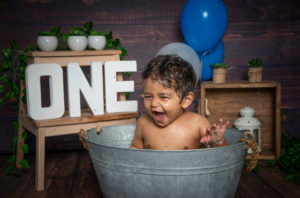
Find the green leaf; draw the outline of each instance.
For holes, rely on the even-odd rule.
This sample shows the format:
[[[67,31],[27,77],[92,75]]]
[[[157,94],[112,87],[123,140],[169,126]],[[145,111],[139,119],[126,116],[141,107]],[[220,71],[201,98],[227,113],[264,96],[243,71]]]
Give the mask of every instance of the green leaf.
[[[10,58],[12,54],[11,50],[7,48],[2,48],[2,52],[4,56],[5,57]]]
[[[64,42],[67,42],[68,36],[67,34],[63,33],[62,32],[61,37]]]
[[[0,98],[0,105],[1,107],[4,103],[4,98]]]
[[[261,59],[257,58],[253,58],[249,60],[248,65],[250,68],[257,68],[262,67],[264,63],[263,63]]]
[[[85,30],[89,32],[92,30],[93,24],[90,20],[89,22],[85,23],[84,26]]]
[[[226,68],[227,66],[227,64],[223,63],[215,63],[211,65],[209,65],[213,68]]]
[[[69,35],[70,36],[85,36],[85,32],[82,28],[78,28],[74,27],[70,30]]]
[[[30,168],[30,165],[29,165],[27,160],[25,159],[24,159],[19,162],[19,163],[22,168]]]
[[[26,104],[27,103],[27,99],[25,94],[24,97],[23,95],[21,99],[23,103]]]
[[[55,34],[50,32],[51,31],[41,31],[43,32],[38,32],[38,35],[41,36],[55,36]]]
[[[112,32],[110,32],[110,33],[105,35],[107,41],[108,40],[112,40]]]
[[[292,174],[288,174],[284,177],[284,181],[293,181],[294,179],[294,175]]]
[[[113,44],[111,42],[107,42],[105,48],[106,49],[113,49]]]
[[[14,175],[16,171],[13,165],[8,165],[6,168],[5,173],[8,175]]]
[[[10,99],[16,97],[16,92],[15,91],[10,89],[10,91],[9,89],[6,95],[6,98]],[[13,86],[8,86],[11,87]]]
[[[16,148],[16,145],[14,144],[12,144],[9,149],[10,154],[11,153],[14,153]]]
[[[22,53],[20,54],[19,54],[18,58],[20,59],[18,60],[24,63],[25,62],[26,64],[27,60],[27,56],[23,53]]]
[[[28,133],[25,129],[22,134],[22,137],[24,140],[27,139],[28,135]]]
[[[13,127],[15,131],[18,131],[19,129],[19,123],[16,121],[13,122]]]
[[[115,39],[113,42],[113,45],[116,47],[121,45],[121,43],[119,39]]]
[[[17,131],[18,131],[19,127],[19,123],[17,121],[13,121],[13,124],[12,122],[14,130]]]
[[[23,72],[22,73],[21,72],[19,76],[21,80],[25,80],[25,73]]]
[[[60,31],[60,28],[58,27],[56,27],[52,29],[51,32],[52,33],[56,36],[58,36]]]
[[[276,162],[276,160],[268,160],[268,166],[274,166]]]
[[[104,36],[104,33],[102,32],[98,32],[94,30],[92,30],[89,35],[94,36]]]
[[[10,45],[13,50],[16,50],[17,49],[17,45],[15,40],[13,39],[10,40]]]
[[[257,164],[254,169],[252,170],[255,174],[256,173],[259,171],[259,166]]]
[[[18,141],[18,137],[15,135],[12,139],[13,145],[16,145]]]
[[[21,150],[26,154],[30,153],[29,152],[29,149],[28,144],[22,144],[21,146]]]
[[[3,93],[4,89],[3,85],[1,83],[0,85],[0,93]]]
[[[2,62],[1,69],[3,71],[5,71],[10,70],[10,69],[12,66],[13,65],[11,59],[7,57],[5,57]]]
[[[34,48],[34,46],[29,46],[25,48],[24,51],[25,52],[29,52],[34,51],[35,46]]]
[[[3,82],[7,82],[8,78],[8,74],[2,74],[4,75],[0,75],[0,81]]]
[[[127,100],[129,100],[130,96],[130,92],[125,92],[126,101]]]
[[[123,75],[124,78],[126,79],[130,77],[132,73],[133,72],[124,72]]]
[[[12,164],[16,162],[16,156],[15,155],[11,155],[7,161],[7,163],[8,163]]]

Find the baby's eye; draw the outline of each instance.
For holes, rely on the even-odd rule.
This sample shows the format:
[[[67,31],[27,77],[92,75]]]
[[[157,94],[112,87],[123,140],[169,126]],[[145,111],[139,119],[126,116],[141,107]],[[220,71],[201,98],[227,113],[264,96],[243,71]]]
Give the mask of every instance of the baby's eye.
[[[161,96],[160,98],[164,100],[166,100],[170,98],[167,96]]]
[[[144,95],[144,99],[150,99],[153,98],[149,95]]]

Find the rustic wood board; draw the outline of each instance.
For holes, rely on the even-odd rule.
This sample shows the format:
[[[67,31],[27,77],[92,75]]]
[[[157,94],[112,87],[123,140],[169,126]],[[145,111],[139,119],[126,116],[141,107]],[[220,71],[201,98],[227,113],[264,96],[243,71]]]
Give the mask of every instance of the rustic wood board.
[[[47,153],[47,157],[48,161],[45,168],[45,191],[37,192],[34,188],[34,155],[32,154],[27,155],[27,158],[31,167],[25,171],[22,177],[5,176],[4,170],[6,166],[5,164],[0,164],[0,188],[1,196],[14,198],[25,197],[58,197],[58,195],[65,197],[102,197],[101,190],[99,186],[95,171],[89,157],[88,153],[85,151],[81,151],[77,152],[51,152]],[[283,173],[276,167],[267,167],[266,161],[262,160],[258,162],[260,169],[257,173],[250,173],[243,169],[237,189],[235,198],[266,198],[289,197],[299,197],[300,190],[300,186],[290,182],[285,182],[283,179]],[[0,161],[6,161],[9,157],[6,155],[0,155]],[[70,170],[65,171],[66,167],[70,167]]]

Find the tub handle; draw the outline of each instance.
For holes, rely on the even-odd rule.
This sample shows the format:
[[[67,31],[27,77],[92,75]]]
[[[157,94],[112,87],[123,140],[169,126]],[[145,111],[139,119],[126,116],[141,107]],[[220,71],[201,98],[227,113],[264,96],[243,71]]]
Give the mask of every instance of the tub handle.
[[[250,160],[248,164],[247,170],[250,172],[251,171],[254,169],[257,163],[259,154],[256,139],[257,138],[253,137],[251,133],[247,131],[247,132],[244,133],[244,137],[241,140],[241,142],[246,142],[245,150],[246,148],[247,152],[250,147],[252,151],[252,152]]]
[[[85,149],[88,151],[88,149],[85,139],[84,140],[83,135],[85,138],[89,138],[88,137],[86,130],[82,129],[81,128],[78,134],[79,138],[79,139],[82,143]]]
[[[88,134],[87,134],[86,130],[82,129],[81,128],[78,134],[79,138],[83,145],[86,150],[88,151],[88,149],[85,139],[84,140],[83,135],[86,139],[88,138]],[[101,126],[97,125],[96,128],[97,135],[99,135],[102,131],[102,130]]]

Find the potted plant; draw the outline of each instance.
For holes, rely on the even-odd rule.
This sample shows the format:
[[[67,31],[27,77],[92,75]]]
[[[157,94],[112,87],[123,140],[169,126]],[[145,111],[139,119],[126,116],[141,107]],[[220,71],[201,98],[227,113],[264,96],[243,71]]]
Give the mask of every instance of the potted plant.
[[[46,31],[38,32],[37,43],[38,48],[43,51],[52,51],[56,50],[56,49],[58,45],[58,39],[60,36],[60,28],[58,27],[56,27],[50,31]]]
[[[84,26],[86,33],[87,31],[88,39],[88,47],[92,49],[99,50],[105,49],[104,48],[106,44],[106,40],[105,36],[103,32],[99,32],[93,29],[93,25],[92,22],[87,22]]]
[[[261,59],[257,58],[253,58],[249,60],[248,65],[249,66],[248,73],[248,78],[249,82],[261,82],[262,80],[262,67],[264,63],[263,63]]]
[[[62,35],[62,39],[65,43],[66,41],[69,48],[70,49],[74,51],[82,51],[86,49],[88,43],[87,38],[87,33],[83,28],[77,27],[73,27],[68,33],[68,34],[63,33]]]
[[[213,83],[225,83],[226,75],[226,70],[227,64],[223,63],[216,63],[210,66],[213,68]]]

